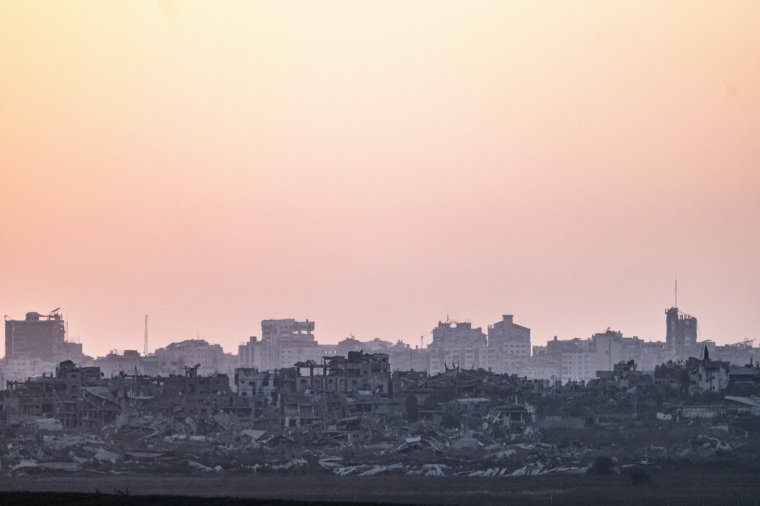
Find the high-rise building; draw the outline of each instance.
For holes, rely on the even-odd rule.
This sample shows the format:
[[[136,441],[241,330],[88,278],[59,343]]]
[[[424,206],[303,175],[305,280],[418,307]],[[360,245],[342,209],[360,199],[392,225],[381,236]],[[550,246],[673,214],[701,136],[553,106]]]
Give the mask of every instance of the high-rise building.
[[[319,362],[327,350],[325,346],[319,346],[314,337],[315,322],[311,321],[298,321],[294,319],[271,319],[261,321],[262,337],[260,341],[253,335],[250,340],[239,347],[240,363],[242,367],[255,368],[262,371],[293,367],[296,363],[310,360]]]
[[[261,322],[262,332],[262,342],[280,345],[296,345],[307,346],[316,344],[314,336],[315,322],[307,320],[305,321],[297,321],[294,319],[278,319],[276,320],[264,320]]]
[[[497,373],[524,374],[525,368],[525,362],[530,356],[531,350],[530,329],[514,323],[513,315],[503,315],[502,320],[488,327],[488,358],[487,365],[490,370]]]
[[[688,354],[693,351],[696,346],[697,338],[697,318],[686,314],[679,311],[678,307],[672,307],[666,311],[666,341],[668,349],[673,352],[680,358],[687,358]]]
[[[433,375],[443,372],[450,367],[459,367],[463,369],[476,369],[484,367],[482,357],[487,349],[487,339],[481,328],[473,328],[470,322],[447,322],[439,322],[437,327],[433,329],[433,339],[431,344],[428,348],[429,352],[429,373]]]
[[[24,320],[15,320],[6,318],[5,325],[5,355],[6,361],[20,359],[38,359],[53,363],[58,361],[65,350],[65,323],[60,314],[54,312],[48,315],[42,315],[36,312],[27,312]]]

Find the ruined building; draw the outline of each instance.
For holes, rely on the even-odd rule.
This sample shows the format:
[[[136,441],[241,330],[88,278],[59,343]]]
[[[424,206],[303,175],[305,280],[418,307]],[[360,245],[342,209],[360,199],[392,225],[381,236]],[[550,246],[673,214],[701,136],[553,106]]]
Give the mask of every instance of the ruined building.
[[[250,409],[247,404],[238,402],[238,398],[231,390],[229,378],[226,374],[217,373],[206,375],[199,374],[199,367],[185,367],[183,374],[164,376],[130,375],[121,375],[110,379],[109,383],[123,409],[136,410],[141,413],[159,414],[181,416],[207,416],[222,412],[233,413],[242,417],[250,416]]]
[[[99,427],[116,417],[120,411],[119,404],[113,398],[107,385],[102,379],[101,370],[96,367],[86,367],[78,368],[72,361],[63,361],[56,369],[55,375],[48,375],[23,382],[8,382],[8,388],[4,393],[4,410],[6,414],[25,417],[39,417],[54,418],[60,421],[64,428]]]
[[[262,320],[261,324],[262,332],[262,342],[266,343],[281,344],[292,344],[309,345],[316,344],[314,335],[315,323],[309,320],[301,321],[297,321],[294,319],[274,319],[270,320]]]
[[[296,387],[299,392],[309,390],[327,393],[353,393],[361,391],[385,397],[392,397],[390,366],[388,355],[383,353],[367,354],[361,351],[353,351],[344,356],[338,356],[324,357],[321,364],[312,361],[296,363],[298,374]]]
[[[351,351],[345,356],[333,356],[323,357],[321,363],[310,361],[297,363],[295,370],[297,375],[293,378],[296,392],[286,393],[282,398],[283,426],[288,427],[325,427],[331,424],[341,425],[348,422],[347,418],[366,416],[387,419],[400,416],[400,404],[392,399],[393,393],[388,355],[381,353],[368,354],[361,351]],[[352,423],[360,423],[360,419],[356,418]]]

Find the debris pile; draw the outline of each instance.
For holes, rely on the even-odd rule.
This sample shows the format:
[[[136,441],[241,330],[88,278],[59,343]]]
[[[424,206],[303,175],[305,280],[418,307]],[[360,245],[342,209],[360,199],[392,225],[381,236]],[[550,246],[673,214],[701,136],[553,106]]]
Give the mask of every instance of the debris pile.
[[[746,397],[691,397],[653,383],[619,383],[613,378],[582,384],[559,384],[482,371],[451,369],[433,377],[413,373],[390,374],[386,360],[357,352],[345,360],[299,364],[310,376],[291,370],[267,373],[245,370],[235,377],[237,392],[233,392],[225,375],[202,377],[192,367],[184,377],[125,376],[103,380],[97,371],[86,371],[64,363],[56,377],[45,377],[39,384],[32,381],[3,392],[0,414],[0,473],[15,476],[45,473],[121,474],[126,473],[254,473],[289,474],[320,473],[347,477],[390,475],[487,477],[494,478],[595,472],[595,463],[607,458],[618,469],[663,465],[684,460],[702,462],[725,458],[755,458],[760,422]]]

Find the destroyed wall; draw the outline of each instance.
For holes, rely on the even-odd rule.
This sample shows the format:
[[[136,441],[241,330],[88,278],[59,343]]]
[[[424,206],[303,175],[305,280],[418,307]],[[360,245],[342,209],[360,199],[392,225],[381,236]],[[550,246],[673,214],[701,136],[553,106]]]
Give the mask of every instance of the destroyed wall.
[[[296,391],[303,392],[310,390],[332,393],[343,393],[363,391],[382,396],[393,397],[389,359],[387,354],[367,354],[360,352],[349,352],[347,357],[340,356],[324,357],[321,364],[312,361],[295,364],[299,374],[296,383]]]

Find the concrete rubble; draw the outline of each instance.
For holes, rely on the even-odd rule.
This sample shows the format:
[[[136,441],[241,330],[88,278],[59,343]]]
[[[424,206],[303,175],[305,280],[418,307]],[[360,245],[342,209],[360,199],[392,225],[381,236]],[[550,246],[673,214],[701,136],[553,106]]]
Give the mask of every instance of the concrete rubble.
[[[623,388],[612,378],[581,384],[561,385],[487,372],[453,368],[434,377],[385,374],[385,383],[376,378],[370,390],[350,388],[354,372],[333,383],[316,375],[301,384],[299,374],[288,371],[272,379],[276,389],[251,390],[244,402],[213,376],[201,383],[190,371],[186,379],[139,378],[121,377],[112,382],[97,380],[104,396],[108,387],[116,394],[101,403],[105,411],[97,411],[97,400],[87,393],[82,414],[73,412],[62,419],[3,411],[0,436],[0,474],[18,476],[48,473],[117,474],[140,473],[209,473],[330,474],[344,477],[389,475],[486,477],[495,479],[552,474],[572,475],[598,472],[600,459],[608,459],[616,473],[639,466],[653,469],[675,462],[695,462],[751,459],[758,449],[759,418],[740,405],[713,395],[696,398],[674,393],[648,379],[627,378]],[[384,362],[374,357],[361,363],[381,371]],[[334,362],[345,371],[359,370],[350,361]],[[711,416],[684,416],[689,410]],[[6,406],[22,403],[6,396]],[[249,372],[247,381],[260,381]],[[162,387],[171,394],[161,397]]]

